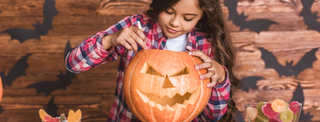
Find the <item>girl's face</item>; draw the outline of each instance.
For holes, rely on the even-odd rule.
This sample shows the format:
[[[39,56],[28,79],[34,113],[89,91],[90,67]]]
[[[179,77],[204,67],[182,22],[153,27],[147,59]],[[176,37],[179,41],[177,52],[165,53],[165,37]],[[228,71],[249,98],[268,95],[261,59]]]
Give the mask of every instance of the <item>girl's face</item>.
[[[169,38],[174,38],[182,35],[191,31],[195,26],[200,19],[201,19],[203,12],[199,7],[198,4],[198,0],[180,0],[178,3],[173,6],[168,8],[164,11],[161,12],[158,17],[159,23],[164,34]]]

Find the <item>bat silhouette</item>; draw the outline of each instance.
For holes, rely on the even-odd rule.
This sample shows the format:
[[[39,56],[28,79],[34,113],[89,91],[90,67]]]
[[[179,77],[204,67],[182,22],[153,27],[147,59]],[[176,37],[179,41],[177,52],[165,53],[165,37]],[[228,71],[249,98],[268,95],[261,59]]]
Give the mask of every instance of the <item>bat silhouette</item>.
[[[314,2],[314,0],[301,0],[302,6],[303,4],[303,9],[300,14],[299,16],[302,16],[304,19],[305,24],[308,25],[308,29],[316,30],[316,31],[320,32],[320,22],[319,22],[316,20],[320,17],[317,16],[317,12],[312,13],[311,9],[312,5]]]
[[[62,71],[60,71],[60,75],[57,75],[57,76],[59,80],[57,81],[43,81],[32,84],[26,87],[27,88],[32,88],[36,89],[37,93],[46,93],[44,94],[48,95],[52,92],[61,89],[66,90],[67,85],[68,86],[72,83],[72,79],[77,77],[72,73],[68,71],[66,71],[66,75],[65,73],[64,75]]]
[[[283,66],[279,63],[277,59],[272,53],[261,47],[259,47],[260,50],[262,54],[261,58],[264,60],[266,66],[264,67],[269,68],[273,68],[278,72],[279,76],[285,75],[286,76],[290,76],[294,75],[295,77],[302,71],[308,68],[312,68],[313,66],[313,62],[317,59],[315,55],[315,54],[318,49],[319,48],[315,48],[305,54],[294,67],[293,65],[293,61],[290,62],[286,61],[286,65],[284,66]]]
[[[74,48],[71,47],[70,40],[68,40],[68,41],[65,48],[64,57],[65,58],[69,52],[70,51]]]
[[[40,36],[42,35],[46,35],[48,32],[48,30],[52,30],[52,21],[54,17],[55,16],[59,13],[58,12],[55,7],[55,1],[53,0],[45,0],[43,7],[43,14],[44,18],[42,23],[41,25],[39,21],[37,21],[37,23],[33,25],[36,28],[32,30],[31,29],[13,28],[2,31],[2,33],[8,33],[11,37],[12,40],[15,39],[19,40],[20,43],[22,43],[28,39],[36,38],[40,40]]]
[[[75,78],[76,78],[76,76],[75,74],[70,72],[66,70],[66,71],[65,75],[60,69],[60,73],[61,74],[57,75],[58,81],[43,81],[32,84],[26,87],[27,88],[32,88],[36,89],[36,92],[39,93],[46,93],[44,94],[48,95],[52,92],[61,89],[66,90],[66,87],[70,85],[72,83],[72,79]],[[65,48],[65,54],[71,50],[72,48],[70,46],[70,42],[68,41]]]
[[[296,89],[293,93],[293,97],[292,97],[291,101],[297,101],[301,103],[302,103],[302,107],[303,107],[305,99],[304,98],[303,87],[302,89],[301,83],[298,82],[298,85]],[[311,121],[311,118],[315,117],[309,114],[311,113],[309,111],[306,115],[302,109],[302,111],[300,115],[299,121]]]
[[[240,79],[241,83],[242,83],[241,88],[242,89],[247,92],[249,92],[250,88],[257,87],[257,81],[261,80],[262,78],[263,80],[263,77],[255,76],[249,76],[251,77],[246,77],[242,79]]]
[[[225,0],[224,3],[224,5],[228,8],[229,12],[229,16],[228,20],[231,20],[235,25],[240,27],[240,31],[246,28],[256,32],[259,34],[260,32],[264,30],[267,31],[269,29],[270,25],[274,24],[278,24],[279,23],[266,19],[257,19],[246,21],[247,16],[244,15],[244,12],[243,12],[240,14],[238,14],[237,10],[237,6],[238,0]]]
[[[45,110],[50,116],[54,117],[58,117],[58,112],[57,111],[58,107],[55,105],[54,100],[54,96],[53,96],[48,103],[47,106]]]
[[[1,105],[0,107],[0,113],[4,112],[3,108],[2,107]]]
[[[25,71],[28,67],[29,65],[27,64],[27,60],[31,54],[28,54],[24,56],[17,61],[13,66],[9,72],[8,75],[5,76],[5,72],[4,71],[0,72],[0,77],[1,75],[3,87],[7,86],[5,85],[11,86],[14,80],[21,76],[22,76],[26,75]]]

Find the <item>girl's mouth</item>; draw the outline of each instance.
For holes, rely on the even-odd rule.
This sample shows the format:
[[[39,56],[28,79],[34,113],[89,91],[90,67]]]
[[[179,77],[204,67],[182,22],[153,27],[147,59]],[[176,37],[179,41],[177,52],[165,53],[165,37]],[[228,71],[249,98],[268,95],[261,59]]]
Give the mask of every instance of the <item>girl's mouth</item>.
[[[179,32],[175,30],[168,27],[166,27],[167,31],[170,33],[175,34]]]

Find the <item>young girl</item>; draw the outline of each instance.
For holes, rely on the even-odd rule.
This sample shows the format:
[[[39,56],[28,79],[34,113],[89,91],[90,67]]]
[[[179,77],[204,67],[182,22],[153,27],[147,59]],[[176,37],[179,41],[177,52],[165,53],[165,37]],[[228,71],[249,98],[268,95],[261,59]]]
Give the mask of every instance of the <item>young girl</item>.
[[[124,72],[129,62],[136,52],[142,49],[154,49],[178,51],[186,51],[191,55],[196,56],[202,59],[204,63],[197,65],[195,69],[207,69],[208,73],[200,76],[200,79],[211,78],[211,83],[207,84],[207,87],[212,87],[212,95],[207,106],[201,114],[192,121],[217,121],[221,119],[220,121],[227,122],[233,121],[233,115],[236,109],[235,104],[232,98],[234,90],[239,83],[233,73],[233,66],[235,58],[235,54],[227,26],[225,22],[219,0],[154,0],[150,5],[149,10],[143,15],[134,15],[123,19],[116,24],[103,31],[99,32],[95,35],[87,39],[70,52],[66,58],[66,66],[68,70],[75,73],[82,72],[100,65],[109,61],[114,61],[120,55],[120,65],[118,70],[116,90],[114,102],[109,116],[108,121],[112,122],[133,121],[139,121],[131,112],[125,102],[122,91]],[[141,22],[141,28],[138,27]]]

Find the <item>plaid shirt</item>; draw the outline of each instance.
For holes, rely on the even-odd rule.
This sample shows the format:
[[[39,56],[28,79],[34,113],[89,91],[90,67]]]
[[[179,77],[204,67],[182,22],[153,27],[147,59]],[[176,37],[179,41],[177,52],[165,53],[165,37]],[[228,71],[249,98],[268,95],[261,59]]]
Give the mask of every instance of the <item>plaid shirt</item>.
[[[95,35],[85,40],[79,45],[70,52],[66,58],[66,68],[70,71],[74,73],[79,73],[98,66],[109,61],[115,61],[120,54],[120,60],[119,67],[117,75],[117,81],[114,100],[113,105],[111,111],[109,115],[108,121],[112,122],[116,122],[139,121],[132,113],[125,102],[122,88],[123,88],[124,73],[126,68],[128,64],[131,59],[135,54],[134,52],[128,50],[122,46],[112,47],[109,49],[105,50],[102,45],[102,38],[103,36],[117,32],[122,29],[131,26],[137,26],[137,22],[140,21],[143,31],[146,36],[146,45],[151,49],[158,49],[163,50],[165,46],[167,38],[164,36],[157,20],[151,18],[146,15],[135,15],[126,17],[117,23],[106,30],[99,32]],[[217,84],[212,90],[212,94],[206,108],[198,117],[193,120],[194,122],[199,121],[218,121],[225,113],[227,109],[227,105],[229,97],[230,87],[230,83],[228,73],[226,73],[226,80],[222,82]],[[211,43],[207,41],[206,35],[208,34],[197,31],[195,29],[187,33],[188,39],[186,50],[189,51],[200,50],[213,59],[214,55],[213,49],[211,47]]]

